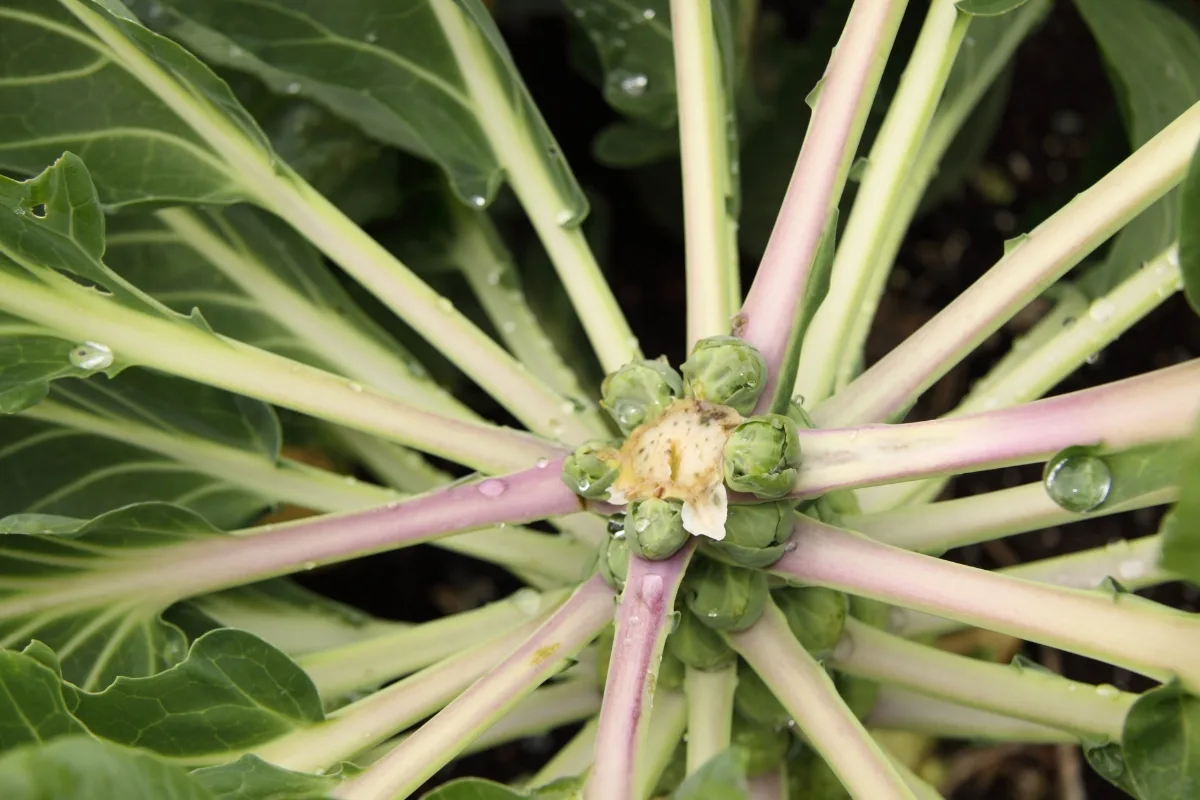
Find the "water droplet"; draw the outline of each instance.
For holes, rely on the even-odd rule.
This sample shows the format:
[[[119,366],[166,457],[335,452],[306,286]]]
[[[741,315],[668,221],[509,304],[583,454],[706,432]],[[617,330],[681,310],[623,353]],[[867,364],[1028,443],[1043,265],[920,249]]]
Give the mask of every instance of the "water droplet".
[[[854,643],[852,638],[845,634],[839,641],[835,647],[832,656],[835,661],[844,661],[850,658],[854,651]]]
[[[238,58],[242,57],[246,53],[243,49],[235,45],[231,45],[229,49],[228,54],[230,58]]]
[[[651,8],[647,8],[642,11],[642,17],[646,20],[650,20],[654,19],[656,15],[656,11]]]
[[[1103,503],[1111,489],[1112,477],[1109,467],[1102,458],[1088,455],[1073,454],[1061,457],[1047,466],[1044,483],[1047,493],[1054,502],[1066,510],[1077,513],[1082,513],[1094,509]]]
[[[18,206],[14,209],[14,213],[18,216],[23,216],[26,214],[26,210],[22,206]]]
[[[313,561],[307,561],[303,563],[303,569],[306,571],[311,571],[316,567],[316,563]]]
[[[448,312],[453,310],[453,303],[447,298],[443,297],[439,297],[437,301],[438,307],[444,311]]]
[[[502,479],[486,479],[478,485],[478,491],[484,496],[490,498],[496,498],[502,495],[508,488],[506,483]]]
[[[1111,301],[1104,299],[1100,299],[1093,303],[1089,309],[1089,316],[1094,322],[1101,323],[1107,322],[1114,315],[1116,310],[1114,305]]]
[[[612,534],[614,539],[621,539],[625,538],[626,534],[624,527],[622,527],[612,532]]]
[[[649,525],[649,519],[645,518],[637,520],[634,527],[635,532],[640,534],[645,532]]]
[[[640,618],[636,615],[632,615],[629,619],[629,623],[632,625],[638,625],[640,622]]]
[[[359,393],[363,392],[363,387],[361,384],[354,382],[349,382],[348,387],[352,392]]]
[[[1178,247],[1177,245],[1170,248],[1167,254],[1167,260],[1170,265],[1179,269],[1180,264]]]
[[[503,276],[503,268],[496,268],[487,274],[486,280],[489,285],[495,286],[499,284]]]
[[[297,94],[301,91],[302,85],[298,82],[294,81],[286,84],[285,91],[289,94]]]
[[[319,767],[313,771],[313,774],[317,776],[323,776],[327,770]]]
[[[785,545],[784,550],[789,553],[796,550],[798,545],[795,541],[789,540]]]
[[[541,595],[535,590],[527,587],[519,590],[512,595],[511,599],[519,611],[527,616],[532,617],[539,613],[541,606]]]
[[[540,457],[536,462],[535,466],[539,469],[545,469],[549,464],[549,459],[545,457]]]
[[[1098,696],[1111,699],[1119,697],[1120,692],[1116,687],[1109,684],[1100,684],[1095,687],[1095,691]]]
[[[653,604],[658,602],[663,598],[664,592],[664,583],[663,579],[660,575],[650,574],[643,577],[641,582],[640,593],[643,600],[648,604]]]
[[[80,369],[89,370],[97,370],[104,369],[112,365],[114,358],[112,351],[108,346],[100,343],[88,341],[78,345],[69,352],[69,360],[72,365]]]
[[[378,37],[377,33],[373,32],[368,32],[365,36],[365,40],[369,43],[374,43],[378,41]]]
[[[640,73],[637,73],[628,75],[621,79],[619,84],[622,91],[633,97],[639,97],[644,93],[648,86],[648,77]]]
[[[1098,351],[1087,356],[1085,360],[1086,364],[1090,365],[1094,365],[1098,363],[1100,359],[1100,354]]]
[[[512,333],[516,331],[517,327],[517,323],[510,320],[505,320],[501,326],[502,332],[507,333]]]

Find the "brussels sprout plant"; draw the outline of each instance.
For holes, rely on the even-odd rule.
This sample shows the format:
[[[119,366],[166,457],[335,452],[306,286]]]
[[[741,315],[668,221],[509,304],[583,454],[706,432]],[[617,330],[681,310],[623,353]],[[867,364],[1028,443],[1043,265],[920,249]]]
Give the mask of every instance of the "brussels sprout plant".
[[[797,96],[780,89],[780,18],[757,0],[563,0],[519,13],[560,15],[577,35],[570,62],[596,77],[620,119],[595,141],[595,157],[610,164],[679,163],[686,256],[686,358],[674,365],[643,352],[600,266],[587,198],[524,83],[496,20],[507,0],[0,0],[0,696],[0,798],[335,799],[938,798],[938,778],[900,744],[955,739],[1075,745],[1103,780],[1141,800],[1194,797],[1200,788],[1200,618],[1134,593],[1170,581],[1200,582],[1200,361],[1184,359],[1111,383],[1048,396],[1089,359],[1167,301],[1200,309],[1200,41],[1193,10],[1174,0],[1070,0],[1105,58],[1132,153],[995,255],[994,267],[876,361],[863,354],[903,240],[924,204],[945,196],[951,153],[988,135],[978,123],[1005,93],[1015,50],[1043,23],[1053,0],[829,0],[804,10],[819,68]],[[335,601],[293,577],[423,543],[496,568],[524,585],[507,599],[443,601],[443,617],[388,620]],[[942,558],[948,550],[1107,515],[1166,506],[1158,534],[990,571]],[[743,177],[744,141],[770,124],[804,140],[773,173],[792,172],[757,263],[739,265],[739,227],[754,182]],[[953,650],[949,633],[988,630],[1118,667],[1144,679],[1137,692]],[[920,419],[917,401],[1020,314],[1030,326],[946,415]],[[471,776],[466,755],[558,730],[555,751],[509,784]],[[1044,463],[1043,480],[938,500],[953,476]],[[370,590],[410,598],[403,573]],[[647,204],[671,210],[656,179]]]

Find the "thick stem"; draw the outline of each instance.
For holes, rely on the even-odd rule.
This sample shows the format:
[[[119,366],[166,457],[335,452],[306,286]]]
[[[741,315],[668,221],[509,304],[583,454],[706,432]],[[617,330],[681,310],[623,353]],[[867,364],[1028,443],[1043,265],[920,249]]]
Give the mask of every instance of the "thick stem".
[[[1037,482],[1002,490],[925,505],[907,506],[879,513],[842,517],[844,526],[884,543],[910,550],[940,553],[953,548],[1126,511],[1174,502],[1179,493],[1178,487],[1169,485],[1150,490],[1120,503],[1105,503],[1095,510],[1085,513],[1068,512],[1050,498],[1043,483]]]
[[[711,4],[692,0],[672,0],[670,6],[679,117],[685,229],[687,296],[687,337],[689,350],[699,339],[728,332],[733,311],[729,295],[730,271],[737,272],[734,224],[726,209],[731,194],[726,112],[729,105],[722,86],[721,58],[714,31]]]
[[[331,796],[344,800],[385,800],[411,792],[459,753],[514,705],[562,667],[562,662],[582,649],[612,618],[612,592],[597,575],[580,587],[571,598],[498,666],[487,673],[392,751],[360,775],[336,788]]]
[[[584,678],[558,682],[538,689],[514,707],[463,751],[464,755],[488,749],[504,743],[539,734],[592,716],[600,710],[601,692],[592,679]]]
[[[482,482],[450,486],[425,495],[363,511],[260,527],[236,536],[204,536],[184,543],[131,552],[128,557],[88,576],[0,600],[0,617],[68,606],[115,602],[116,598],[131,597],[168,604],[189,597],[417,543],[457,531],[505,523],[535,520],[579,508],[579,499],[560,482],[556,469],[538,469]]]
[[[412,407],[338,376],[208,332],[192,325],[134,311],[60,276],[46,276],[51,285],[0,273],[0,309],[38,323],[71,340],[104,342],[121,361],[139,364],[358,429],[486,471],[504,471],[528,466],[541,458],[552,458],[562,451],[532,436],[481,422],[450,418]],[[19,254],[5,253],[19,261]]]
[[[598,717],[594,716],[525,784],[529,788],[539,787],[559,779],[580,776],[591,767],[598,728]]]
[[[322,697],[327,700],[381,685],[470,648],[480,642],[499,636],[508,636],[514,628],[558,605],[567,597],[566,589],[543,594],[526,588],[509,597],[478,608],[335,648],[306,654],[295,659],[313,681]]]
[[[605,371],[610,373],[639,355],[637,342],[579,227],[586,208],[586,199],[565,196],[556,185],[548,163],[559,155],[543,152],[522,115],[520,101],[513,103],[513,87],[507,86],[497,71],[490,46],[455,2],[431,4],[458,64],[467,89],[477,109],[477,119],[502,165],[508,182],[519,199],[553,263]]]
[[[893,684],[928,695],[1072,732],[1080,736],[1104,737],[1119,742],[1125,718],[1137,695],[1120,691],[1110,686],[1097,687],[1073,681],[1038,668],[1024,668],[964,657],[894,636],[852,619],[847,619],[843,637],[835,650],[830,664],[840,671],[886,684]]]
[[[792,715],[807,739],[833,770],[851,795],[859,800],[889,800],[896,798],[916,799],[887,756],[841,699],[830,677],[794,637],[783,615],[773,603],[769,603],[759,621],[748,630],[727,635],[729,642],[753,668]]]
[[[1074,743],[1077,737],[1064,731],[914,693],[897,687],[885,686],[880,689],[875,705],[866,720],[872,729],[914,732],[942,738],[951,738],[1039,743]]]
[[[1052,329],[1054,334],[1019,353],[1020,341],[995,370],[976,384],[966,398],[948,417],[1012,406],[1041,396],[1183,287],[1177,249],[1173,245],[1128,278],[1092,306],[1088,313],[1075,313],[1072,303],[1063,303],[1029,334],[1034,344],[1044,331]],[[858,496],[860,506],[865,510],[892,508],[936,495],[944,485],[945,480],[933,480],[863,490]]]
[[[796,546],[770,569],[777,574],[957,620],[1113,663],[1162,681],[1177,675],[1186,688],[1200,687],[1200,623],[1191,616],[1128,594],[1107,597],[1097,593],[1055,587],[963,566],[884,545],[861,536],[801,517],[789,543]]]
[[[997,574],[1019,579],[1069,588],[1089,590],[1101,589],[1107,579],[1112,578],[1131,592],[1180,578],[1158,567],[1161,554],[1161,536],[1155,535],[1132,540],[1117,540],[1101,547],[997,570]],[[958,621],[906,609],[893,609],[889,621],[890,630],[900,635],[912,637],[937,635],[958,630],[969,625]],[[1101,596],[1111,598],[1112,592],[1102,590]]]
[[[259,260],[248,247],[239,247],[219,234],[195,212],[184,208],[158,210],[156,215],[180,241],[200,255],[213,267],[258,302],[260,308],[293,334],[330,369],[383,391],[417,407],[464,419],[479,418],[433,381],[415,377],[406,365],[384,342],[365,333],[348,318],[316,305]],[[236,233],[226,230],[231,237]]]
[[[909,406],[923,392],[1033,298],[1183,178],[1200,133],[1200,103],[1196,104],[1093,186],[1075,197],[1069,204],[1040,225],[981,278],[941,312],[852,383],[814,410],[813,419],[821,426],[841,426],[886,420]]]
[[[957,10],[954,0],[934,0],[930,5],[925,21],[884,121],[869,153],[867,173],[858,191],[833,264],[829,291],[811,325],[812,341],[820,345],[802,349],[795,390],[812,405],[830,396],[845,365],[854,363],[862,343],[851,336],[873,273],[891,263],[885,236],[897,199],[903,190],[972,17]]]
[[[625,585],[617,611],[616,628],[601,710],[594,765],[583,793],[587,800],[628,800],[633,797],[639,750],[644,740],[651,699],[678,587],[695,547],[694,537],[675,555],[663,561],[652,561],[631,557]]]
[[[1093,445],[1110,452],[1143,444],[1188,437],[1200,408],[1200,358],[1125,380],[1008,409],[917,423],[799,431],[803,456],[794,496],[816,496],[835,489],[900,481],[925,475],[961,473],[995,467],[1040,461],[1069,446]]]
[[[735,325],[735,331],[761,351],[768,365],[768,381],[760,400],[760,412],[768,407],[776,393],[776,384],[787,349],[791,327],[795,324],[811,267],[832,208],[838,204],[872,102],[906,4],[906,0],[857,0],[853,5],[841,37],[823,77],[812,118],[778,216],[753,283]]]
[[[656,691],[648,725],[645,744],[638,760],[634,796],[635,800],[649,800],[657,783],[670,761],[678,744],[685,735],[687,720],[686,698],[681,691],[660,689]]]
[[[501,636],[459,653],[336,711],[325,722],[278,739],[256,750],[255,755],[278,766],[298,771],[327,770],[389,739],[442,707],[497,665],[550,616],[546,613]]]
[[[687,773],[693,773],[730,745],[732,729],[733,698],[737,683],[737,671],[735,663],[712,671],[686,668],[684,688],[688,703]]]

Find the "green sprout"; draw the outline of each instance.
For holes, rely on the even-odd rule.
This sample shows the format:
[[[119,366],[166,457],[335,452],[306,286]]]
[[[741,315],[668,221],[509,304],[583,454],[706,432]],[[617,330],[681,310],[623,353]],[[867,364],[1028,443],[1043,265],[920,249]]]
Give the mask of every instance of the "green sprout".
[[[628,363],[608,375],[603,381],[601,406],[609,413],[626,436],[641,425],[652,420],[661,414],[671,402],[683,393],[683,382],[678,372],[662,361],[641,359]]]
[[[678,627],[668,636],[665,647],[667,652],[688,667],[703,670],[715,670],[732,663],[735,658],[734,652],[721,635],[703,623],[692,613],[685,611],[680,614]]]
[[[625,537],[631,551],[641,557],[650,560],[662,560],[668,558],[680,549],[689,537],[682,520],[682,505],[681,501],[650,498],[631,504],[624,523]]]
[[[745,567],[763,568],[780,559],[786,550],[785,543],[792,531],[793,515],[791,504],[786,501],[767,503],[733,505],[729,507],[726,523],[726,534],[724,540],[704,542],[705,549],[717,557]]]
[[[786,416],[775,414],[768,414],[747,419],[736,428],[725,445],[723,466],[726,483],[731,489],[752,493],[764,499],[776,499],[785,496],[795,486],[800,460],[800,446],[795,426]]]
[[[689,609],[707,626],[717,631],[741,631],[753,625],[762,614],[769,594],[766,574],[761,571],[741,568],[712,559],[698,558],[693,562],[684,579],[683,588]]]
[[[608,498],[608,491],[620,473],[620,460],[618,450],[609,443],[601,440],[594,440],[581,445],[565,458],[561,474],[563,482],[573,491],[585,498],[599,500]]]
[[[743,415],[752,411],[766,383],[767,365],[758,350],[740,338],[731,336],[716,336],[700,340],[695,346],[689,358],[682,366],[685,394],[699,400],[732,407]]]

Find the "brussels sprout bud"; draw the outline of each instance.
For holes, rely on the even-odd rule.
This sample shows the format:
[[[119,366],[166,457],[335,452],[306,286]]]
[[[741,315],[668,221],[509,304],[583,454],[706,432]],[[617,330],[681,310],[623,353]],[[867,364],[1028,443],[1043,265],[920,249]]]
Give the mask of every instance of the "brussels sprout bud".
[[[626,436],[641,425],[660,415],[671,402],[682,394],[682,379],[674,369],[661,361],[637,360],[627,364],[607,376],[603,381],[601,406],[609,413]]]
[[[693,561],[685,576],[684,586],[687,605],[704,625],[719,631],[739,631],[750,627],[762,614],[768,595],[767,579],[764,572],[737,567],[707,558],[700,558]]]
[[[784,615],[793,634],[805,649],[819,660],[831,652],[841,638],[846,617],[849,611],[849,601],[844,593],[821,587],[794,587],[778,590],[772,593],[773,599]]]
[[[606,583],[619,591],[623,589],[628,572],[628,567],[630,554],[627,540],[623,533],[618,535],[611,535],[602,543],[599,561],[599,566],[601,574]]]
[[[764,568],[781,558],[785,551],[784,543],[792,531],[793,517],[790,503],[785,501],[771,503],[734,505],[729,507],[726,523],[726,536],[724,540],[704,543],[706,550],[714,551],[719,558],[743,566],[754,568]]]
[[[690,537],[682,523],[682,502],[650,498],[630,505],[625,521],[625,539],[631,551],[648,560],[663,560],[677,552]]]
[[[843,673],[837,673],[834,677],[834,683],[843,701],[856,717],[861,720],[865,719],[874,707],[879,693],[879,684],[870,680],[853,676]]]
[[[786,729],[773,725],[756,724],[735,714],[732,725],[731,746],[741,754],[747,777],[753,777],[765,774],[775,769],[783,762],[791,745],[791,738]]]
[[[767,369],[765,361],[757,349],[738,337],[718,336],[699,340],[681,369],[684,377],[684,392],[695,399],[732,407],[743,415],[751,412],[766,383]]]
[[[750,721],[761,725],[777,727],[784,726],[791,717],[791,715],[755,671],[744,663],[740,663],[738,671],[738,681],[734,696],[734,705],[738,713]]]
[[[691,613],[686,611],[681,614],[677,629],[668,636],[665,646],[665,650],[684,665],[695,669],[706,670],[718,669],[732,662],[735,657],[733,652],[722,636],[702,623]]]
[[[608,498],[608,490],[620,473],[620,455],[618,450],[607,442],[594,440],[580,446],[564,460],[561,476],[564,483],[574,492],[585,498],[601,500]]]
[[[725,480],[730,488],[738,491],[751,492],[762,498],[773,499],[785,496],[795,484],[800,460],[800,446],[795,426],[787,417],[774,413],[751,418],[741,423],[730,436],[724,448],[723,465]]]

